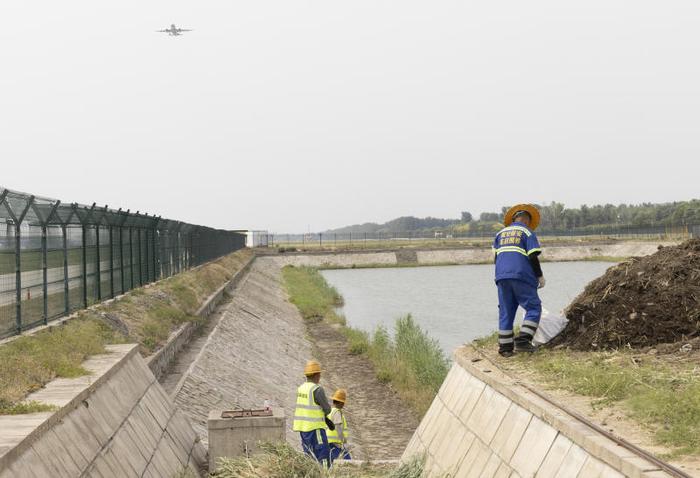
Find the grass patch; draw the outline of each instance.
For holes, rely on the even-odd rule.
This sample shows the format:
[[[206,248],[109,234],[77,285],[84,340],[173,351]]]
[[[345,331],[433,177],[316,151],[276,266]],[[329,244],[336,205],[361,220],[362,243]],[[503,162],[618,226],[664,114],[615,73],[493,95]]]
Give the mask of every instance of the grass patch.
[[[265,443],[261,445],[262,453],[256,454],[248,458],[224,458],[219,461],[219,469],[213,476],[220,478],[355,478],[420,478],[423,471],[423,460],[415,459],[401,466],[391,465],[383,465],[367,463],[357,466],[334,466],[330,469],[325,468],[312,458],[295,450],[286,443]]]
[[[170,334],[185,322],[202,320],[193,314],[205,300],[235,274],[252,257],[252,251],[244,249],[204,265],[143,288],[133,289],[118,299],[79,312],[78,317],[65,323],[28,336],[20,337],[0,347],[0,414],[17,413],[24,406],[21,401],[29,394],[57,377],[76,377],[86,373],[81,364],[88,356],[105,352],[104,345],[112,343],[139,342],[142,355],[150,355],[167,340]]]
[[[291,302],[297,307],[304,319],[311,321],[325,319],[336,323],[340,317],[335,313],[334,308],[344,305],[342,297],[336,289],[328,284],[316,268],[287,266],[281,270]]]
[[[679,362],[669,363],[648,355],[636,355],[630,351],[600,352],[575,352],[559,350],[542,350],[529,357],[516,356],[515,361],[517,365],[534,369],[541,380],[549,385],[578,394],[594,398],[593,406],[599,406],[615,403],[627,412],[628,416],[652,431],[656,442],[671,449],[671,457],[700,453],[700,379],[696,364]]]
[[[21,409],[20,401],[30,393],[40,388],[51,380],[57,377],[73,378],[88,373],[80,366],[88,356],[103,353],[105,344],[118,342],[124,340],[108,326],[98,320],[90,318],[77,318],[65,324],[44,330],[33,335],[19,338],[0,347],[0,414],[9,413]]]
[[[28,402],[22,402],[6,407],[0,409],[0,415],[11,415],[28,414],[42,412],[54,411],[58,409],[58,406],[43,403],[38,401],[30,401]]]
[[[391,383],[407,403],[421,416],[427,411],[444,380],[449,370],[449,363],[436,340],[431,338],[417,325],[411,315],[397,319],[393,339],[384,327],[377,328],[369,341],[367,355],[375,367],[377,378],[384,383]]]
[[[331,323],[343,323],[342,331],[347,339],[349,352],[356,355],[363,354],[367,356],[374,366],[377,378],[384,383],[391,383],[411,407],[421,416],[426,412],[449,370],[449,363],[436,340],[431,338],[418,326],[410,315],[398,319],[395,326],[396,333],[393,339],[385,328],[380,327],[372,334],[346,326],[344,317],[337,315],[334,308],[344,303],[342,297],[335,288],[329,285],[316,268],[285,266],[282,271],[284,280],[292,303],[296,305],[304,319],[311,321],[325,320]]]

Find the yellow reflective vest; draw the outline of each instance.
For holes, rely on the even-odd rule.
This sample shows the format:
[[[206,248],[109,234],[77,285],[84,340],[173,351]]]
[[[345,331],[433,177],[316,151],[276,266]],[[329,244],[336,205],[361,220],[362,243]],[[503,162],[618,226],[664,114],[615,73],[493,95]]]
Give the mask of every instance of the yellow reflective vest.
[[[335,423],[336,429],[334,430],[327,430],[327,438],[329,443],[333,443],[342,444],[347,441],[349,435],[349,431],[345,417],[344,413],[339,409],[333,407],[331,411],[328,416],[329,419]],[[342,425],[337,424],[334,419],[337,413],[341,415],[342,421]],[[343,440],[340,439],[340,431],[342,431]]]
[[[298,432],[308,432],[313,430],[326,428],[324,412],[320,406],[315,401],[313,395],[314,392],[320,385],[308,381],[297,388],[297,398],[293,426],[293,431]]]

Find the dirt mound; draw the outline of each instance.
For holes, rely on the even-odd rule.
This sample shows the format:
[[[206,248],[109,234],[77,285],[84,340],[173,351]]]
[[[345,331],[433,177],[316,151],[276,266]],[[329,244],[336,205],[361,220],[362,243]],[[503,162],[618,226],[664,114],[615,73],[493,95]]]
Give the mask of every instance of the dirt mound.
[[[680,341],[700,335],[700,239],[692,239],[678,246],[662,247],[651,256],[633,258],[610,268],[604,275],[588,284],[583,293],[576,298],[565,312],[569,322],[563,332],[550,343],[554,345],[562,345],[581,350],[611,349],[629,346],[636,348]]]

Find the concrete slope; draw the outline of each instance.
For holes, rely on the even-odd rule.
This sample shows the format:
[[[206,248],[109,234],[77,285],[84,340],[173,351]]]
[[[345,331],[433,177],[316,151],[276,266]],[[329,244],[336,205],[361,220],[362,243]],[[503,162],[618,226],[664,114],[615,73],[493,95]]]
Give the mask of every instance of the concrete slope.
[[[138,353],[138,345],[108,345],[108,353],[91,357],[82,364],[92,374],[72,379],[57,379],[27,398],[60,407],[56,412],[9,416],[0,416],[0,478],[85,477],[174,477],[188,469],[193,476],[199,476],[199,469],[206,464],[205,451],[184,415],[176,409],[143,360]]]
[[[288,302],[282,286],[280,268],[267,258],[258,258],[253,264],[250,272],[238,287],[231,301],[223,306],[222,315],[218,323],[207,339],[199,354],[175,390],[175,402],[191,419],[196,430],[205,442],[207,441],[206,420],[209,411],[213,409],[249,408],[262,407],[266,398],[273,404],[284,408],[287,416],[288,441],[296,445],[299,437],[291,432],[291,424],[296,398],[296,389],[303,377],[303,366],[311,356],[311,345],[305,334],[305,326],[295,306]]]
[[[658,478],[671,476],[656,464],[621,446],[561,409],[522,387],[466,347],[462,347],[455,352],[455,362],[433,403],[416,431],[403,456],[405,460],[417,454],[426,454],[427,476],[480,477],[556,477],[571,478],[620,477],[624,476]]]

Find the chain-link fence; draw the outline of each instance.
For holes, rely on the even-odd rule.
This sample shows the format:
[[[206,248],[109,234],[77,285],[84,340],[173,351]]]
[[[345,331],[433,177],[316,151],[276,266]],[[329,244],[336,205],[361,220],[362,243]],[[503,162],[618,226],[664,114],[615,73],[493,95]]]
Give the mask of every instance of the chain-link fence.
[[[482,243],[492,241],[498,228],[491,230],[465,231],[417,231],[395,232],[319,233],[293,234],[268,234],[260,238],[260,246],[280,247],[325,248],[341,247],[364,248],[391,247],[403,245],[441,245],[472,243]],[[538,236],[549,239],[568,238],[631,239],[650,240],[681,239],[700,236],[700,225],[606,225],[604,226],[552,230],[537,230]]]
[[[245,247],[246,234],[205,227],[138,213],[76,204],[63,204],[59,201],[0,188],[0,278],[0,338],[16,334],[102,300],[114,297],[126,291],[174,274]]]

